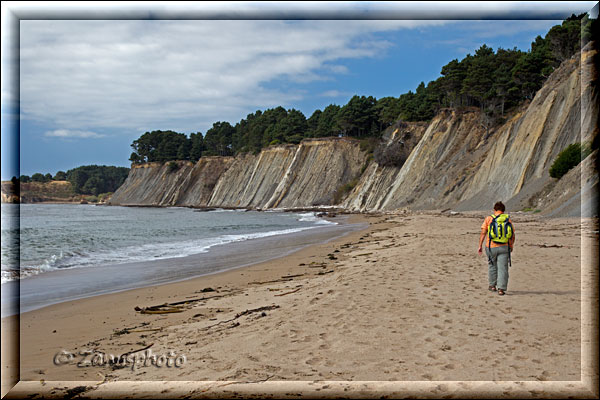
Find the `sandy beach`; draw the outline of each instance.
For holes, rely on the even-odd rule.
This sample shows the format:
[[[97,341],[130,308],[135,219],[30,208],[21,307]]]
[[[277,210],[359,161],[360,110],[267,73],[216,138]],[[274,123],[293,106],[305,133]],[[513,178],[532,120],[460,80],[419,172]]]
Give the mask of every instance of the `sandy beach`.
[[[501,296],[488,290],[486,257],[477,255],[477,243],[484,212],[458,213],[434,211],[393,215],[354,215],[354,221],[366,220],[370,227],[333,241],[309,247],[288,256],[255,265],[195,279],[61,303],[20,315],[20,380],[25,381],[247,381],[580,381],[582,371],[581,328],[582,306],[581,293],[582,221],[578,219],[546,219],[525,213],[512,214],[517,236],[507,295]],[[148,348],[155,355],[173,359],[180,356],[179,367],[138,363],[77,366],[77,362],[101,364],[96,354],[148,354]],[[137,310],[168,303],[172,313],[143,313]],[[583,223],[583,232],[597,244],[597,227]],[[75,357],[55,366],[56,354],[64,350]],[[12,326],[7,319],[3,323],[3,337]],[[88,350],[89,356],[78,355]]]

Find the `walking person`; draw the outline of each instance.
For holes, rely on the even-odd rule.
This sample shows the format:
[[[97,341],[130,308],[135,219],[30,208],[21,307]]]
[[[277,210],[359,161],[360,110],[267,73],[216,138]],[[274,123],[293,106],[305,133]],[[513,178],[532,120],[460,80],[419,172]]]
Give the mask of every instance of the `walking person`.
[[[509,216],[505,213],[505,207],[503,203],[499,201],[494,206],[494,214],[486,217],[481,227],[481,232],[479,242],[478,254],[482,254],[482,248],[484,241],[486,248],[486,254],[488,258],[488,269],[489,285],[488,289],[491,291],[497,291],[499,295],[504,295],[507,290],[509,274],[509,265],[511,261],[511,254],[515,240],[515,235],[514,228]]]

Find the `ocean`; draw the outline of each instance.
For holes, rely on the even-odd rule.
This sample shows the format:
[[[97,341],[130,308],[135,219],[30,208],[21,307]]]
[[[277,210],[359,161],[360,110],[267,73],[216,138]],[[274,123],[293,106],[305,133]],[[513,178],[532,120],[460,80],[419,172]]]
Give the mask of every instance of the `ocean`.
[[[282,256],[305,246],[334,238],[361,227],[357,225],[327,221],[310,212],[266,212],[217,209],[213,211],[201,211],[188,208],[148,208],[63,204],[2,204],[2,316],[23,312],[59,302],[106,293],[181,280],[222,271]]]

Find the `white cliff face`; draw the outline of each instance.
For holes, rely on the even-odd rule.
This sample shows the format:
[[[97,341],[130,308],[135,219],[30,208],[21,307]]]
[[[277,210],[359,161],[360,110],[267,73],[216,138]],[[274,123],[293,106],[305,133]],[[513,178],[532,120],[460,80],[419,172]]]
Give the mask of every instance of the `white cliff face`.
[[[209,201],[209,205],[224,207],[261,207],[271,197],[291,162],[296,151],[296,146],[278,146],[265,149],[256,155],[247,154],[236,157],[229,169],[220,177]]]
[[[158,163],[148,163],[140,165],[133,165],[127,178],[123,184],[113,195],[109,204],[120,205],[146,205],[151,206],[168,205],[172,205],[183,182],[193,168],[193,163],[189,162],[177,162],[178,170],[170,172],[168,166]],[[160,186],[160,190],[156,189]]]
[[[370,166],[355,189],[344,202],[344,206],[354,211],[385,211],[405,207],[420,209],[449,207],[460,210],[477,209],[487,209],[496,201],[501,200],[519,207],[534,200],[535,195],[545,187],[554,183],[548,172],[558,153],[572,143],[582,141],[582,121],[592,121],[586,114],[595,113],[597,122],[597,111],[592,111],[590,106],[598,96],[590,93],[589,80],[582,85],[578,57],[564,62],[552,75],[536,95],[532,102],[502,125],[487,132],[481,123],[478,111],[474,110],[460,113],[456,111],[442,111],[432,120],[423,136],[401,168]],[[591,140],[591,135],[584,132],[585,140]],[[593,130],[588,122],[586,131]],[[582,108],[582,93],[586,101]],[[583,60],[591,58],[587,54]]]
[[[516,195],[529,183],[539,179],[550,182],[548,171],[558,153],[570,144],[581,140],[581,82],[579,78],[578,59],[572,59],[565,63],[560,69],[556,71],[543,88],[539,90],[532,102],[525,111],[516,115],[498,131],[480,166],[469,183],[460,200],[464,200],[476,196],[481,192],[495,191],[500,198],[509,199]]]
[[[473,111],[461,113],[447,110],[439,113],[431,122],[401,168],[371,166],[344,204],[349,208],[358,211],[392,210],[403,207],[420,208],[437,208],[439,203],[448,201],[448,195],[464,181],[463,174],[468,174],[472,163],[478,158],[474,155],[477,147],[481,142],[485,132],[479,125],[478,113]]]
[[[277,208],[308,207],[314,205],[332,205],[334,192],[341,186],[358,177],[367,157],[360,149],[358,141],[344,138],[308,139],[298,145],[285,145],[269,147],[257,155],[246,154],[235,157],[214,157],[202,158],[195,164],[188,162],[178,162],[179,168],[171,172],[167,164],[150,163],[133,166],[129,176],[125,182],[112,197],[111,204],[120,205],[153,205],[160,206],[173,205],[205,207]]]
[[[246,155],[238,157],[220,179],[209,202],[209,206],[268,208],[280,208],[309,207],[315,205],[332,205],[333,196],[338,187],[358,177],[367,157],[360,149],[357,141],[341,138],[304,140],[300,145],[277,146],[264,149],[258,156]]]

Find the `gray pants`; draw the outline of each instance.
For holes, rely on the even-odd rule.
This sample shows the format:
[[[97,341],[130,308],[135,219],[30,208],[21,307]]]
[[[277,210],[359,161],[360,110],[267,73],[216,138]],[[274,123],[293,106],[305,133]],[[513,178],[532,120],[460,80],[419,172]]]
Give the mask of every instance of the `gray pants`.
[[[497,286],[498,289],[507,290],[509,275],[508,267],[509,249],[509,245],[506,246],[494,247],[490,249],[486,247],[486,253],[488,257],[488,261],[489,267],[488,271],[489,283],[490,286]]]

